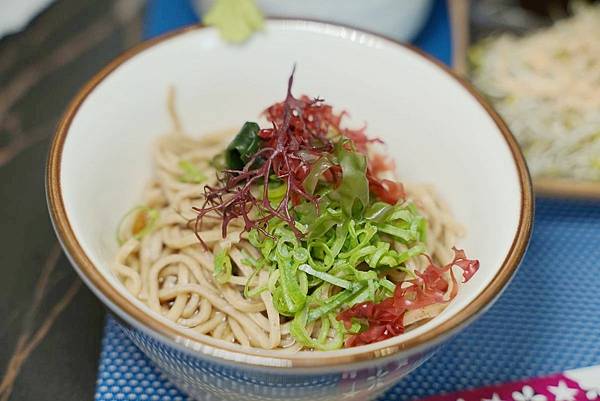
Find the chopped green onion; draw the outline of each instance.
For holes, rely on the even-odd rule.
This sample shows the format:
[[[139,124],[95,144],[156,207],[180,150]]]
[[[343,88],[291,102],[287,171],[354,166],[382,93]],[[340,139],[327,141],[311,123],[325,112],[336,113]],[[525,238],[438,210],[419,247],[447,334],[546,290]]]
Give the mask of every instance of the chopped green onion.
[[[310,265],[306,264],[299,265],[300,270],[305,272],[310,275],[317,277],[324,281],[342,288],[348,289],[352,286],[352,282],[337,277],[327,273],[313,269]]]
[[[178,164],[179,168],[184,172],[179,178],[180,181],[187,183],[192,183],[199,184],[203,182],[207,179],[205,175],[201,173],[201,172],[197,166],[186,160],[181,160]]]
[[[136,213],[145,213],[142,227],[135,229],[136,222],[135,220],[132,229],[132,237],[139,240],[152,231],[155,226],[159,216],[159,210],[145,206],[136,206],[127,212],[122,218],[117,227],[117,231],[116,236],[118,245],[122,245],[125,241],[125,239],[121,238],[121,231],[128,218],[132,216]]]
[[[321,317],[334,311],[343,305],[352,305],[355,298],[365,291],[366,286],[357,286],[350,289],[345,290],[331,297],[324,303],[320,306],[311,310],[308,315],[308,321],[311,322]]]
[[[409,230],[399,228],[391,224],[383,224],[378,226],[379,231],[386,233],[394,237],[399,239],[404,242],[408,242],[415,239],[415,234]]]
[[[424,244],[420,243],[418,243],[418,244],[401,253],[400,252],[397,256],[396,262],[398,265],[403,263],[409,260],[410,258],[426,253],[426,249]]]
[[[327,339],[331,325],[331,323],[329,319],[327,319],[323,318],[322,320],[321,318],[321,326],[319,330],[319,335],[317,339],[317,342],[321,344],[325,343]]]
[[[351,327],[348,329],[347,330],[348,333],[353,334],[357,334],[361,332],[365,327],[365,325],[358,320],[353,318],[352,320]]]
[[[283,184],[276,184],[270,183],[268,186],[268,198],[270,202],[273,206],[277,205],[283,199],[285,195],[287,190],[287,186]],[[264,184],[259,184],[255,191],[257,199],[263,200],[264,195]]]
[[[256,268],[255,269],[250,276],[246,282],[245,286],[244,287],[244,296],[247,298],[252,298],[257,296],[268,289],[268,283],[261,286],[257,286],[253,289],[250,289],[250,287],[251,283],[256,276],[260,271],[260,269]]]
[[[282,299],[288,312],[294,313],[303,308],[306,301],[307,291],[302,291],[301,285],[298,277],[296,273],[296,270],[292,264],[286,261],[278,266],[281,273],[279,280],[282,292]],[[306,282],[306,287],[309,285]]]
[[[319,180],[322,175],[330,168],[335,164],[328,157],[324,156],[320,158],[313,164],[309,173],[304,180],[303,185],[306,190],[309,194],[314,194]]]
[[[329,320],[330,325],[334,327],[335,337],[327,342],[327,333],[321,337],[317,339],[312,338],[306,329],[308,322],[308,315],[307,308],[305,308],[295,315],[295,317],[290,326],[290,332],[297,341],[306,347],[318,350],[331,350],[340,348],[343,343],[345,330],[342,323],[340,322],[332,315],[322,318]]]
[[[376,267],[379,261],[383,256],[389,249],[391,245],[387,242],[381,242],[381,241],[377,243],[375,252],[370,255],[370,257],[367,262],[369,266],[369,267],[374,268]]]
[[[396,285],[392,282],[387,279],[382,279],[379,281],[379,285],[390,293],[392,293],[395,291]]]
[[[232,265],[231,260],[226,249],[223,249],[218,251],[215,255],[214,262],[214,268],[213,275],[216,281],[221,284],[224,284],[230,281],[232,270]]]
[[[336,228],[335,235],[335,239],[331,247],[331,253],[334,258],[337,257],[343,247],[347,237],[348,232],[346,223],[342,224],[338,224]]]
[[[395,210],[391,215],[387,221],[402,220],[409,222],[410,221],[414,219],[414,213],[411,213],[411,211],[406,209],[398,209],[400,210]]]
[[[350,308],[358,303],[369,301],[378,302],[394,294],[396,285],[384,277],[380,278],[383,269],[396,269],[412,276],[412,271],[404,265],[409,259],[425,252],[425,246],[420,240],[425,237],[426,221],[411,203],[391,205],[380,202],[373,203],[363,213],[348,216],[338,200],[332,200],[326,191],[319,200],[319,215],[313,205],[301,204],[294,209],[296,220],[307,237],[299,239],[283,220],[271,219],[266,227],[267,235],[260,234],[256,229],[249,233],[248,240],[260,250],[262,256],[257,264],[273,268],[267,284],[255,289],[258,294],[268,288],[272,293],[275,307],[281,315],[293,317],[291,329],[292,336],[306,347],[317,349],[328,349],[338,342],[326,338],[326,329],[334,323],[327,319],[342,310]],[[392,248],[389,236],[409,247],[400,253]],[[344,333],[357,332],[363,329],[359,322],[349,329],[343,329]],[[311,335],[307,328],[307,323],[319,325]],[[335,288],[342,290],[330,296]],[[317,193],[325,188],[317,186]]]
[[[364,215],[365,219],[377,223],[382,223],[388,221],[389,216],[394,212],[394,206],[388,204],[383,202],[376,202],[369,206]]]
[[[360,282],[367,281],[371,281],[377,279],[377,274],[376,272],[372,270],[366,271],[355,270],[354,274],[357,281],[362,281]]]
[[[334,261],[333,254],[327,244],[320,240],[318,241],[313,241],[309,242],[308,247],[309,260],[311,261],[314,266],[318,267],[318,270],[326,271],[333,265]]]
[[[365,155],[345,148],[352,142],[348,141],[341,141],[336,144],[336,154],[340,166],[342,170],[342,180],[338,187],[330,194],[330,198],[339,202],[344,213],[348,216],[353,216],[355,211],[359,210],[363,210],[369,205],[369,186],[366,174],[367,166],[367,160]]]

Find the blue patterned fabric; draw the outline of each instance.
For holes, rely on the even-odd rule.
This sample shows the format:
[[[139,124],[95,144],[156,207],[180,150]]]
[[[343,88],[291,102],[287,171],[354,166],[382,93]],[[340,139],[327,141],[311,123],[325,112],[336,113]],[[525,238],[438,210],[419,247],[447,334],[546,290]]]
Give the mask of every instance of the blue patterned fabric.
[[[184,395],[169,382],[152,364],[132,342],[126,337],[112,317],[108,317],[105,327],[95,396],[95,400],[116,401],[179,401],[188,400],[188,397]]]
[[[533,236],[528,252],[516,277],[499,300],[485,315],[443,347],[431,359],[388,392],[380,401],[407,400],[472,387],[546,374],[600,363],[600,224],[600,203],[541,199],[536,202],[537,208]],[[136,401],[176,401],[185,399],[125,336],[110,317],[105,328],[95,399],[109,401],[123,400]]]

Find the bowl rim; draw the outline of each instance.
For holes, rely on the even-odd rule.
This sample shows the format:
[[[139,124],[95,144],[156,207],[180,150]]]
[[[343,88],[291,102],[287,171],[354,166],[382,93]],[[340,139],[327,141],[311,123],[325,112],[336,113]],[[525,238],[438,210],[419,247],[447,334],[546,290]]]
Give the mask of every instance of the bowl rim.
[[[58,125],[50,147],[46,169],[46,195],[52,223],[59,239],[74,268],[92,291],[118,316],[134,326],[169,344],[196,356],[213,357],[224,363],[232,362],[255,366],[298,368],[337,366],[362,362],[377,358],[392,356],[400,352],[409,354],[438,343],[443,339],[463,326],[488,307],[498,297],[515,273],[525,252],[531,235],[533,214],[533,196],[531,180],[527,166],[516,140],[502,119],[487,102],[472,86],[442,63],[409,44],[405,44],[388,37],[352,27],[307,19],[268,18],[267,23],[275,22],[292,24],[303,24],[302,29],[294,25],[297,30],[309,28],[324,33],[329,29],[342,29],[370,36],[406,50],[436,66],[467,91],[487,113],[492,118],[511,153],[518,175],[520,191],[520,208],[518,225],[510,248],[503,262],[490,282],[472,301],[442,323],[419,336],[348,355],[330,355],[320,352],[309,357],[291,354],[279,355],[259,350],[243,349],[229,349],[202,341],[174,328],[132,303],[111,284],[93,264],[80,245],[68,219],[61,188],[61,164],[63,147],[72,122],[83,102],[101,82],[120,66],[145,50],[186,33],[208,29],[202,25],[195,25],[179,29],[141,43],[125,51],[94,75],[77,93],[66,109]]]

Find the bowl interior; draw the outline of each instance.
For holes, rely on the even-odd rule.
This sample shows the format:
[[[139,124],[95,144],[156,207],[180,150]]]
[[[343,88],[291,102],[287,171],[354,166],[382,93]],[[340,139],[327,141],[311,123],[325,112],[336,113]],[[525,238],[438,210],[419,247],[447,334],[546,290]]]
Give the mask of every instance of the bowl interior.
[[[347,109],[352,116],[347,122],[357,127],[367,122],[369,135],[383,138],[403,180],[434,184],[468,233],[457,245],[481,261],[481,269],[440,316],[399,338],[387,340],[392,343],[417,336],[441,324],[474,300],[494,278],[510,251],[519,227],[522,193],[520,177],[512,154],[496,123],[466,88],[439,67],[413,51],[381,38],[342,27],[299,21],[270,21],[264,31],[242,46],[225,45],[212,29],[191,30],[154,45],[126,60],[97,85],[82,102],[68,129],[60,163],[60,187],[68,221],[82,249],[103,276],[141,309],[145,307],[127,293],[109,269],[117,248],[114,231],[122,215],[139,201],[143,186],[152,174],[151,147],[153,141],[171,127],[166,105],[167,90],[172,84],[177,92],[177,108],[187,131],[196,136],[239,127],[245,120],[255,120],[266,106],[284,98],[287,79],[293,64],[297,64],[294,93],[322,97],[339,109]],[[353,353],[362,351],[356,348],[334,352]]]

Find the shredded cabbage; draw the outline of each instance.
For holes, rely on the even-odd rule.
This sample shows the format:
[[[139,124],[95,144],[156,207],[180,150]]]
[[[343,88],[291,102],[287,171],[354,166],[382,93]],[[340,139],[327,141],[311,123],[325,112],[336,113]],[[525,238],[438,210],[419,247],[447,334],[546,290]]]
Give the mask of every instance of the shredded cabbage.
[[[471,78],[480,91],[490,99],[496,109],[507,122],[524,151],[530,171],[534,177],[559,177],[595,181],[600,180],[600,168],[595,161],[600,153],[600,42],[600,5],[588,5],[575,1],[570,5],[575,9],[572,17],[557,21],[553,26],[521,37],[507,34],[484,40],[470,50]]]

